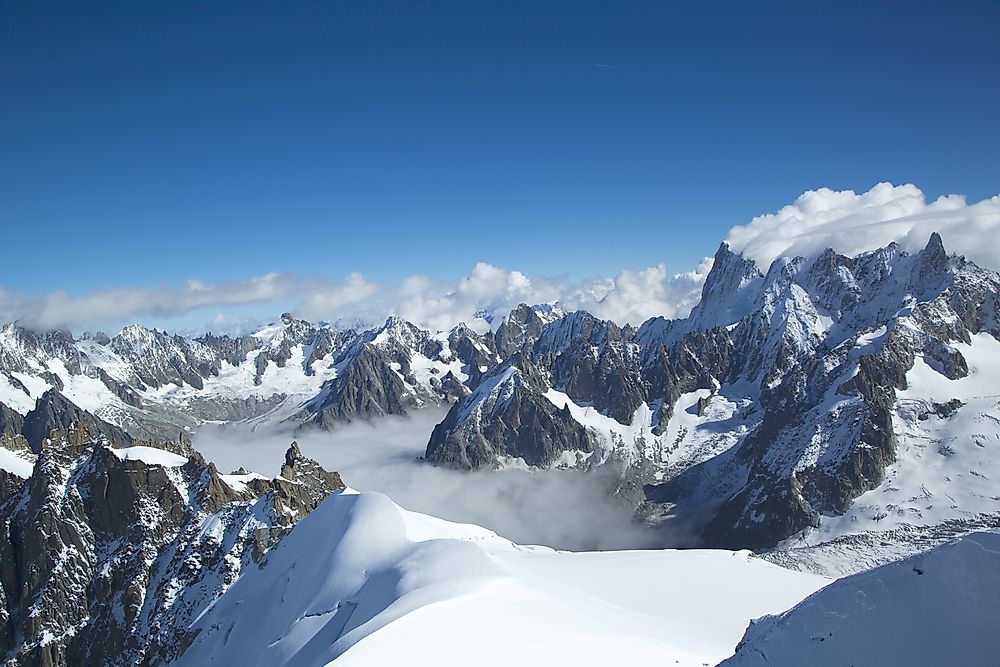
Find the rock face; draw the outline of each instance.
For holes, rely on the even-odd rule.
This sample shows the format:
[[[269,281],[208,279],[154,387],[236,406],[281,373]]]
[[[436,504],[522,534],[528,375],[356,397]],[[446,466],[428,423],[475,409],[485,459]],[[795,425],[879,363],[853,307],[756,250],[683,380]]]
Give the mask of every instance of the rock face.
[[[6,664],[29,665],[105,664],[110,665],[167,664],[182,653],[193,637],[188,629],[194,618],[227,589],[245,567],[255,567],[296,521],[310,513],[328,493],[344,487],[339,477],[302,456],[295,445],[288,451],[284,472],[292,477],[269,480],[256,475],[248,484],[223,477],[187,444],[177,443],[163,450],[141,445],[118,450],[113,439],[92,440],[85,436],[93,427],[74,424],[59,438],[55,432],[42,448],[30,478],[0,505],[0,643]],[[191,452],[184,457],[168,450]]]
[[[583,425],[573,419],[568,410],[561,410],[543,395],[546,387],[540,373],[522,353],[518,353],[483,380],[474,392],[452,407],[444,421],[434,429],[427,450],[427,459],[439,464],[468,469],[494,465],[506,458],[522,458],[528,465],[543,466],[551,465],[565,452],[593,452],[595,445],[594,438]]]
[[[702,300],[685,320],[652,319],[634,332],[579,311],[546,319],[528,307],[517,308],[495,332],[494,345],[500,356],[515,354],[484,375],[478,389],[451,410],[430,438],[426,458],[434,463],[469,468],[497,466],[510,457],[536,465],[551,465],[565,452],[599,451],[589,462],[614,459],[609,451],[633,437],[625,473],[648,482],[646,514],[681,513],[694,522],[706,545],[764,549],[818,522],[821,516],[842,514],[856,497],[878,486],[897,455],[893,419],[898,390],[906,388],[906,375],[918,357],[949,380],[967,376],[970,366],[957,346],[982,332],[999,339],[998,276],[959,257],[949,257],[936,233],[923,251],[911,256],[894,245],[850,259],[828,250],[814,258],[779,258],[764,275],[749,261],[722,246],[704,286]],[[698,441],[685,424],[709,420]],[[709,418],[725,408],[725,418],[713,425]],[[683,399],[685,414],[681,419],[675,410]]]
[[[65,438],[71,429],[86,434],[86,439],[102,438],[123,447],[131,443],[133,438],[123,430],[105,422],[88,412],[79,408],[68,400],[57,389],[49,389],[38,401],[35,408],[25,416],[22,424],[21,431],[35,454],[41,451],[45,442],[55,433]]]
[[[917,359],[948,381],[967,377],[972,370],[963,352],[976,335],[1000,336],[998,275],[948,253],[935,233],[921,252],[909,255],[894,244],[853,258],[828,250],[814,257],[781,258],[765,269],[721,245],[698,304],[684,320],[651,319],[637,329],[551,306],[519,306],[483,334],[461,324],[448,332],[429,332],[395,317],[370,330],[340,330],[283,315],[281,320],[244,337],[208,336],[191,339],[132,326],[115,336],[85,336],[76,341],[66,332],[34,332],[9,324],[0,333],[0,401],[12,409],[0,418],[24,432],[36,453],[50,434],[76,424],[87,437],[164,439],[208,419],[331,429],[342,423],[454,404],[429,439],[425,457],[432,463],[466,469],[498,467],[517,459],[534,466],[615,464],[629,489],[642,488],[642,517],[684,516],[707,545],[766,548],[821,521],[821,517],[842,514],[859,495],[879,486],[896,458],[899,396]],[[86,400],[88,415],[67,410],[60,400]],[[949,395],[923,412],[949,415]],[[97,431],[91,417],[110,424],[115,431]]]
[[[21,433],[24,419],[21,415],[4,404],[0,402],[0,438],[12,438]]]

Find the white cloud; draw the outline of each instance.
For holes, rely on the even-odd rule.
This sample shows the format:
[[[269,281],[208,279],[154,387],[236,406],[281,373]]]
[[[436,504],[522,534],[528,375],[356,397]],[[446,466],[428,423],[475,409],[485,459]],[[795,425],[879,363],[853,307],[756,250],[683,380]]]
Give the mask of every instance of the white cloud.
[[[726,240],[731,249],[755,260],[763,271],[777,257],[815,254],[829,247],[849,256],[882,247],[894,240],[906,250],[917,251],[924,246],[932,232],[940,232],[947,251],[962,254],[987,268],[1000,268],[1000,195],[970,205],[962,195],[946,195],[927,204],[923,191],[911,184],[897,186],[887,183],[880,183],[861,195],[850,190],[836,191],[824,188],[804,193],[792,203],[773,213],[755,217],[748,225],[732,227]]]
[[[669,274],[665,263],[639,271],[625,270],[602,286],[598,283],[585,288],[572,297],[563,300],[565,306],[584,309],[603,319],[609,319],[621,323],[639,324],[652,317],[661,316],[673,318],[686,316],[699,299],[702,285],[712,264],[711,258],[704,258],[695,271],[678,274]]]
[[[37,298],[0,289],[0,322],[17,321],[39,328],[108,328],[139,319],[146,322],[168,320],[210,308],[220,312],[204,329],[222,331],[244,329],[251,320],[246,312],[252,305],[257,319],[266,311],[290,308],[295,314],[306,319],[374,324],[393,313],[429,329],[444,330],[462,321],[481,330],[489,326],[474,317],[478,310],[489,312],[499,319],[520,303],[558,303],[568,310],[583,308],[599,317],[636,325],[653,316],[684,317],[696,303],[712,261],[705,258],[693,272],[672,274],[663,263],[640,270],[624,270],[615,276],[573,281],[565,277],[534,276],[480,262],[458,281],[446,282],[415,274],[391,286],[378,286],[360,273],[351,273],[338,282],[283,273],[270,273],[235,282],[214,285],[193,279],[180,287],[128,288],[101,290],[75,297],[61,290]],[[758,216],[747,225],[732,227],[726,239],[732,249],[756,260],[763,271],[777,256],[815,254],[829,246],[850,256],[897,241],[907,250],[920,250],[933,230],[941,233],[948,251],[960,253],[989,268],[1000,268],[1000,196],[969,205],[963,196],[949,195],[928,203],[917,186],[882,183],[863,193],[822,189],[807,192],[775,213]]]
[[[361,273],[351,272],[340,283],[323,284],[314,287],[304,296],[300,294],[301,300],[296,309],[298,316],[316,320],[336,319],[337,315],[350,307],[367,299],[377,292],[379,288],[376,284],[370,282]]]
[[[609,500],[610,490],[618,480],[611,471],[545,470],[461,471],[427,465],[418,459],[424,455],[430,432],[446,413],[439,408],[427,408],[405,418],[389,416],[372,423],[358,422],[343,425],[330,432],[293,433],[291,427],[251,430],[244,425],[206,425],[193,434],[194,446],[223,471],[244,466],[270,476],[277,473],[284,450],[293,438],[299,443],[304,454],[316,459],[328,469],[340,471],[346,483],[358,490],[383,492],[405,508],[450,520],[483,525],[521,544],[543,544],[556,548],[576,550],[690,546],[693,538],[680,529],[647,529],[632,522],[632,508]]]
[[[193,279],[181,287],[121,288],[99,290],[78,296],[59,290],[34,298],[0,289],[0,319],[5,322],[17,320],[24,325],[43,329],[67,327],[72,328],[107,327],[137,319],[169,319],[203,308],[215,308],[277,302],[290,299],[303,299],[303,304],[319,304],[334,308],[362,300],[371,294],[374,288],[358,274],[351,274],[338,283],[280,273],[269,273],[240,281],[212,285]]]
[[[109,328],[136,320],[170,320],[200,309],[228,309],[212,316],[203,329],[219,332],[240,332],[257,319],[233,311],[234,307],[262,304],[294,303],[293,314],[306,319],[376,324],[392,313],[429,329],[443,330],[463,321],[484,331],[489,326],[476,318],[477,311],[486,311],[499,319],[520,303],[559,303],[567,309],[585,308],[600,317],[637,324],[655,315],[684,316],[696,301],[706,269],[672,276],[662,264],[639,271],[626,270],[613,278],[598,278],[574,282],[565,278],[533,277],[485,263],[477,263],[468,275],[450,283],[415,274],[392,287],[384,288],[353,272],[337,283],[275,272],[233,283],[213,285],[193,279],[178,288],[128,288],[101,290],[75,297],[60,289],[34,299],[0,289],[0,319],[38,328]]]

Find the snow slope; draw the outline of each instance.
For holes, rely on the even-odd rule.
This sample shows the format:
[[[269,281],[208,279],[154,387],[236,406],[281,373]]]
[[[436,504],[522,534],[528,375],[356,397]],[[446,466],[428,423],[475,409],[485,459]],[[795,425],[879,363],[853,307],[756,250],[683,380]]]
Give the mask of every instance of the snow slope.
[[[735,656],[722,664],[730,666],[787,665],[835,666],[852,665],[964,665],[995,665],[1000,654],[1000,635],[997,623],[1000,616],[1000,533],[975,533],[926,553],[837,581],[779,616],[765,618],[752,623]]]
[[[0,469],[7,471],[23,479],[26,479],[31,476],[36,456],[30,452],[24,451],[13,451],[4,447],[0,447]]]
[[[317,665],[337,659],[337,665],[505,665],[518,661],[536,664],[707,664],[729,656],[751,617],[783,610],[829,581],[821,577],[784,570],[738,551],[667,551],[571,553],[516,545],[479,526],[456,524],[403,510],[381,494],[348,492],[331,496],[270,553],[264,568],[248,571],[193,624],[201,633],[178,664]]]
[[[919,356],[906,377],[908,388],[898,392],[893,423],[897,441],[896,461],[888,467],[884,483],[857,498],[844,515],[821,517],[819,526],[785,542],[774,561],[832,575],[849,574],[919,552],[964,531],[996,525],[1000,519],[1000,391],[994,371],[1000,367],[1000,342],[985,333],[973,336],[969,345],[955,344],[969,364],[969,376],[949,381]],[[953,410],[941,409],[957,399]]]

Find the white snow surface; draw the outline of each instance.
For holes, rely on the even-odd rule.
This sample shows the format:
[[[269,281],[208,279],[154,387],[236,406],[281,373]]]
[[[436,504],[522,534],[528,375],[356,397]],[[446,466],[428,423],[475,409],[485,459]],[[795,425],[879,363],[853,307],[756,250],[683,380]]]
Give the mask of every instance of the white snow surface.
[[[1000,534],[989,532],[969,535],[919,555],[836,581],[783,614],[758,620],[751,625],[735,656],[722,664],[732,667],[750,667],[768,665],[809,665],[813,667],[855,665],[962,666],[996,665],[1000,647],[997,621],[1000,616]]]
[[[240,474],[220,475],[220,478],[232,489],[238,493],[241,493],[246,490],[247,484],[251,482],[255,479],[261,479],[266,480],[270,478],[255,472],[250,472],[245,474]]]
[[[144,446],[135,446],[126,448],[112,448],[111,450],[120,460],[137,460],[150,465],[157,465],[167,467],[179,467],[185,465],[188,460],[186,457],[167,451],[156,448]]]
[[[884,483],[855,499],[845,515],[821,517],[820,525],[786,541],[780,547],[794,552],[803,549],[812,570],[842,575],[885,562],[880,555],[873,552],[869,561],[859,552],[845,559],[834,542],[846,538],[903,530],[914,535],[950,521],[973,521],[984,516],[1000,515],[1000,386],[995,383],[1000,363],[1000,343],[987,333],[973,335],[971,345],[953,344],[968,361],[969,376],[951,381],[918,357],[906,377],[908,388],[898,392],[893,424],[897,440],[896,461],[887,468]],[[947,403],[956,398],[964,404],[947,418],[933,412],[933,405]],[[901,544],[896,558],[913,552]]]
[[[16,452],[0,446],[0,469],[7,471],[23,479],[26,479],[31,476],[36,456],[28,452]]]
[[[518,546],[479,526],[456,524],[401,509],[382,494],[345,492],[329,497],[268,555],[264,567],[247,571],[193,625],[202,632],[177,664],[302,665],[373,665],[650,664],[705,665],[730,655],[751,618],[784,610],[827,583],[826,578],[782,569],[742,552],[687,550],[563,553],[546,548]]]

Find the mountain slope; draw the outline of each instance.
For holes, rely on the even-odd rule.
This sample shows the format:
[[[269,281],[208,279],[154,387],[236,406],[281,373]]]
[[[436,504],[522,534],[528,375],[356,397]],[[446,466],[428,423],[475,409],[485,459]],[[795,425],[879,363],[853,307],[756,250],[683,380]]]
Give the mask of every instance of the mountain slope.
[[[75,421],[62,437],[45,439],[29,477],[0,503],[0,598],[0,649],[5,664],[33,665],[94,664],[122,665],[166,663],[183,651],[190,639],[188,628],[196,616],[249,566],[257,564],[298,519],[310,512],[326,494],[343,486],[338,477],[303,459],[295,447],[288,451],[282,477],[270,479],[257,475],[222,476],[186,443],[115,447],[106,439],[94,440],[84,424]]]
[[[394,317],[374,329],[341,331],[288,316],[248,336],[187,338],[130,326],[114,337],[97,334],[76,339],[64,332],[34,332],[9,324],[0,334],[0,402],[23,418],[50,389],[132,437],[166,439],[205,422],[247,422],[256,429],[280,423],[331,430],[344,422],[455,404],[427,441],[426,459],[433,463],[466,469],[509,465],[607,467],[621,478],[616,493],[635,505],[645,521],[682,523],[708,546],[769,548],[820,526],[827,542],[852,533],[832,516],[858,517],[859,497],[885,487],[901,457],[921,438],[949,439],[956,433],[987,435],[964,475],[992,475],[991,420],[1000,417],[986,390],[977,390],[975,407],[956,392],[916,399],[907,394],[999,372],[996,359],[968,349],[985,349],[1000,336],[1000,276],[948,253],[935,233],[921,252],[909,255],[894,244],[850,258],[829,249],[813,257],[779,258],[765,271],[722,244],[691,316],[680,320],[652,319],[636,329],[550,306],[519,306],[484,334],[463,326],[434,333]],[[982,523],[999,510],[994,498],[983,501],[935,503],[935,526],[951,521]],[[931,457],[910,457],[906,475],[914,476]],[[908,503],[913,494],[875,512],[890,514]],[[965,423],[968,414],[986,425],[976,432]],[[949,413],[931,422],[915,415]],[[927,367],[928,373],[910,378],[911,370]]]
[[[200,633],[178,664],[327,664],[456,664],[509,665],[514,662],[596,664],[705,664],[729,655],[750,617],[767,609],[781,609],[826,583],[826,579],[775,568],[742,552],[619,552],[575,554],[515,545],[477,526],[454,524],[402,510],[382,495],[341,493],[331,496],[272,551],[264,568],[247,571],[194,625]]]
[[[861,665],[994,665],[1000,648],[1000,636],[996,631],[996,620],[1000,611],[1000,533],[976,533],[917,556],[836,581],[783,614],[753,621],[734,656],[721,664],[727,667],[804,664],[820,666]]]

